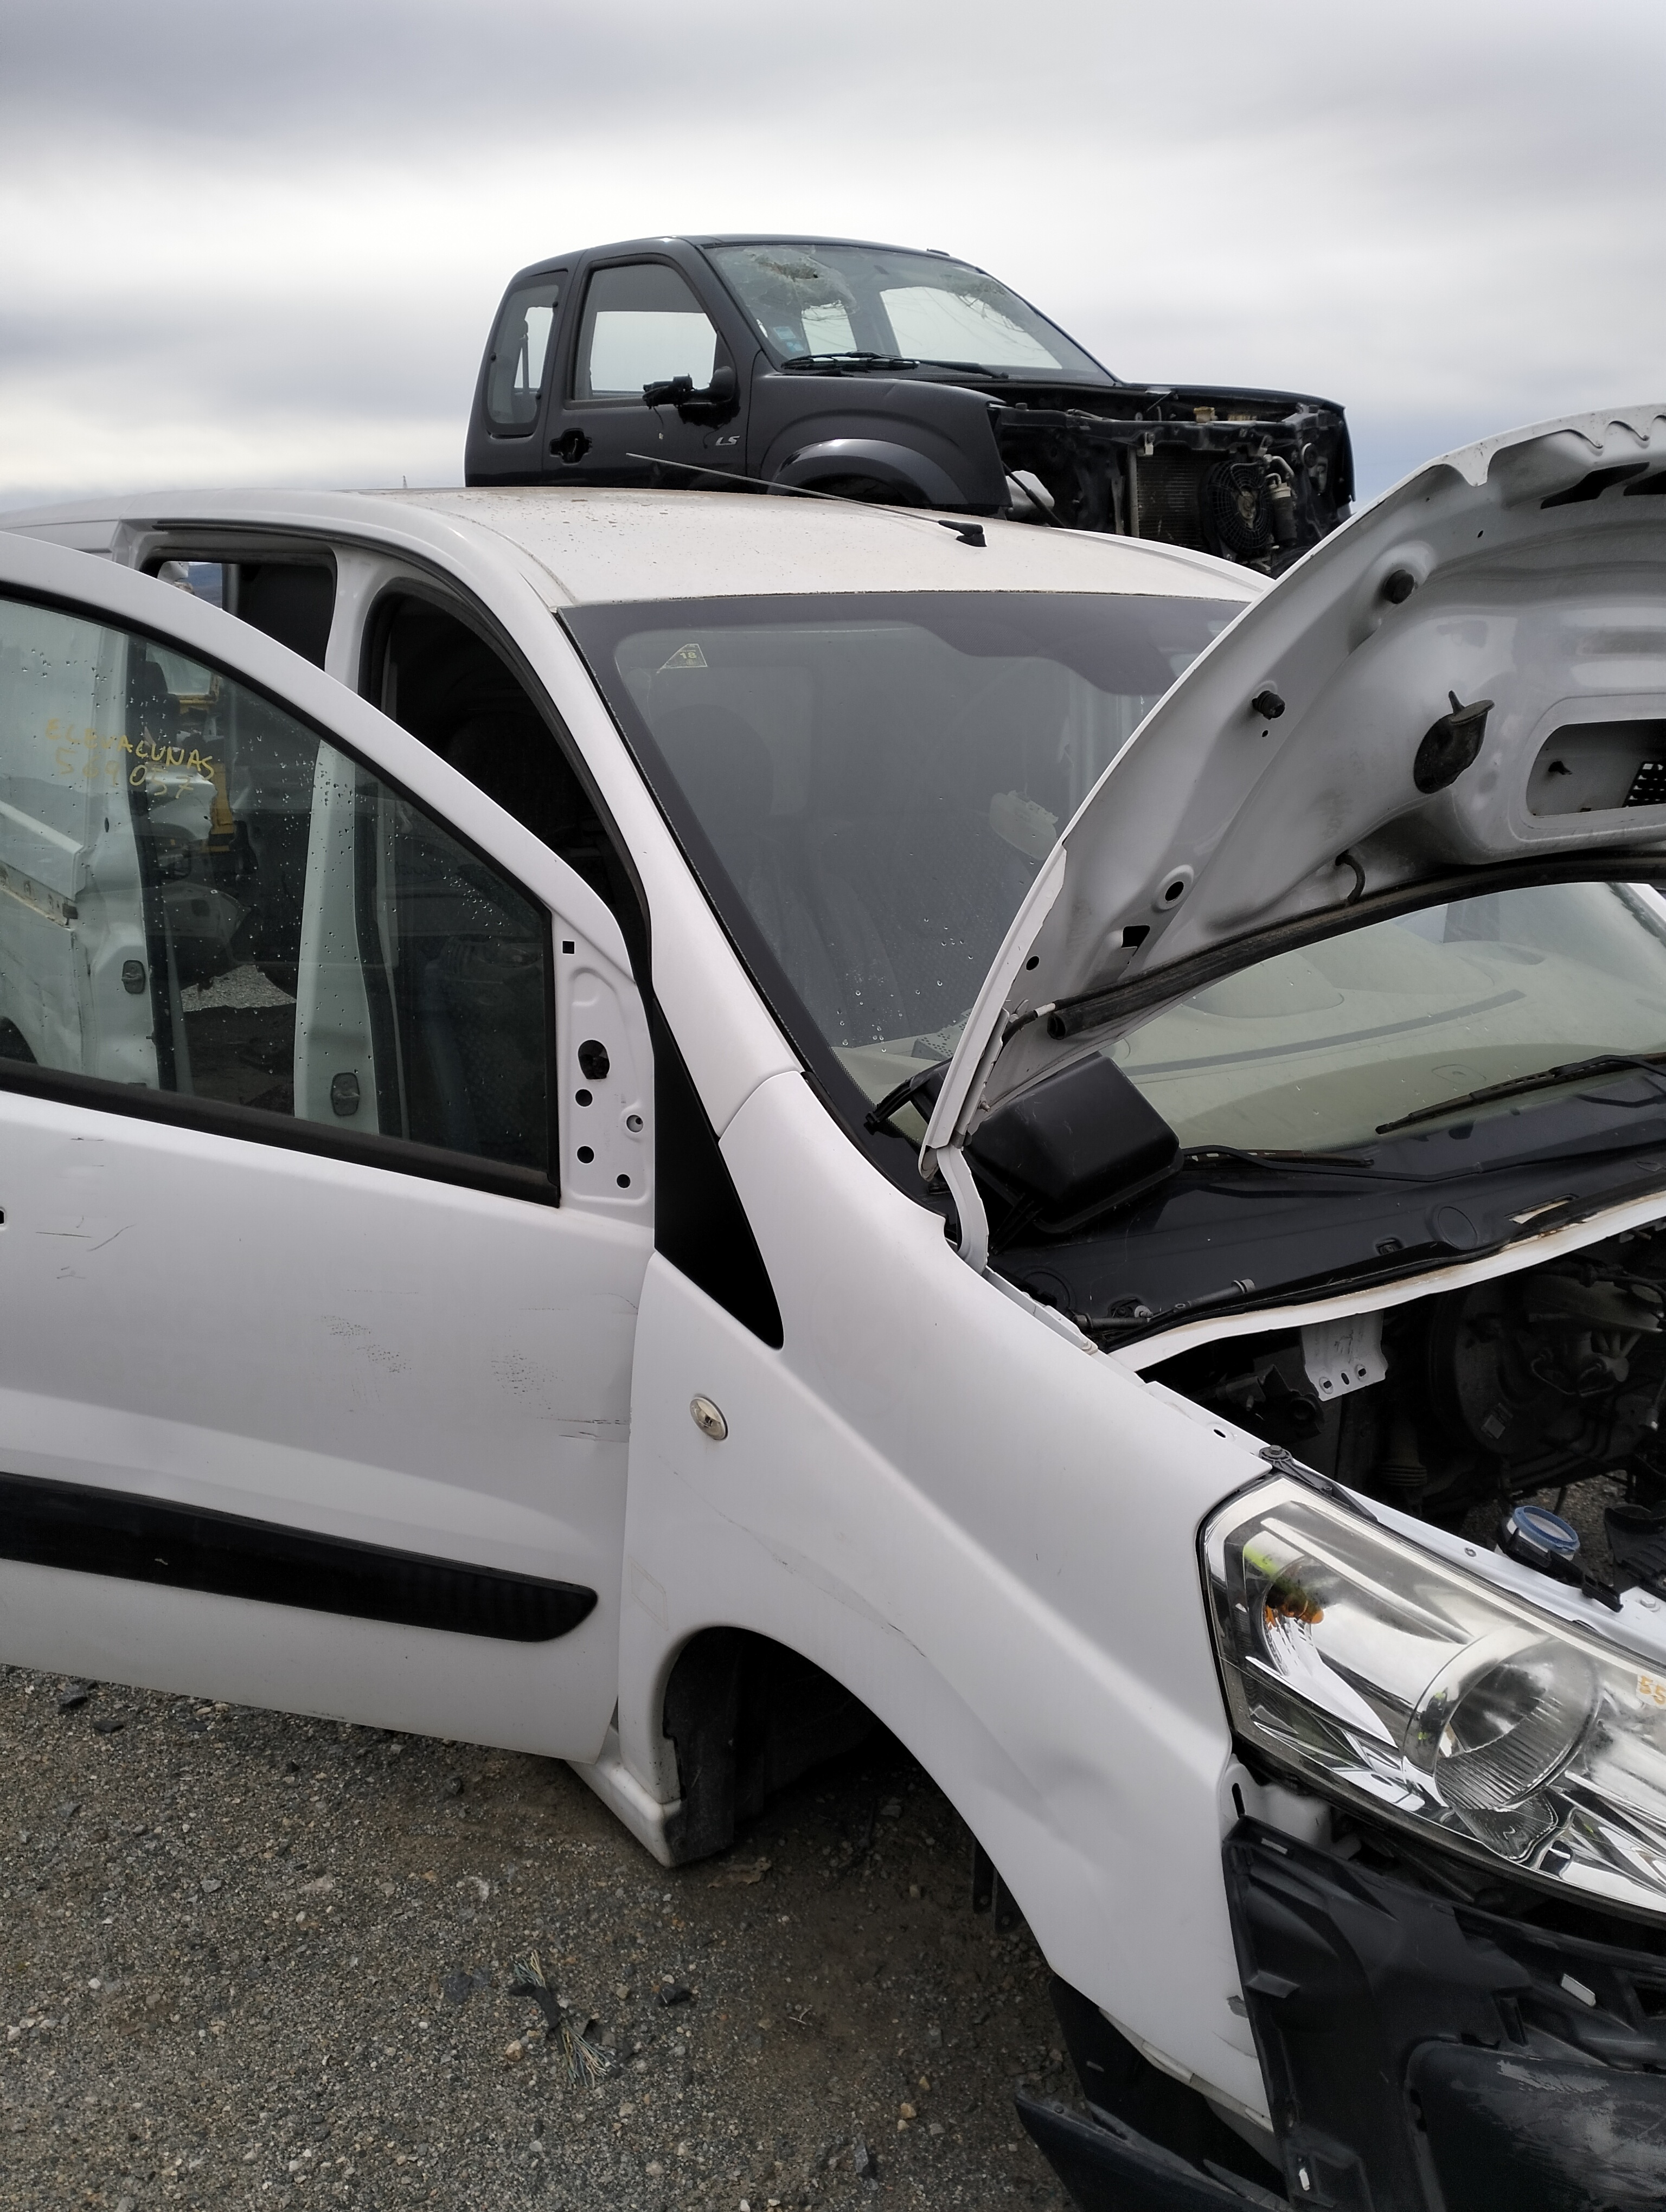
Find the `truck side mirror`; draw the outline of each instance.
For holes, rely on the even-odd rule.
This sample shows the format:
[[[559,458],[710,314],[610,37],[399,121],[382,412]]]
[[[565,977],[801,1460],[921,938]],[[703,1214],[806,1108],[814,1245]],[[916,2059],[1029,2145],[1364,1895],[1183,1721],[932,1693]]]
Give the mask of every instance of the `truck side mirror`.
[[[643,386],[643,403],[651,409],[667,404],[674,405],[684,422],[715,422],[727,419],[736,410],[739,384],[733,367],[724,365],[714,367],[707,386],[697,391],[687,374]]]
[[[680,405],[694,398],[695,389],[691,377],[685,374],[667,380],[647,384],[643,386],[643,403],[651,409],[668,404]]]

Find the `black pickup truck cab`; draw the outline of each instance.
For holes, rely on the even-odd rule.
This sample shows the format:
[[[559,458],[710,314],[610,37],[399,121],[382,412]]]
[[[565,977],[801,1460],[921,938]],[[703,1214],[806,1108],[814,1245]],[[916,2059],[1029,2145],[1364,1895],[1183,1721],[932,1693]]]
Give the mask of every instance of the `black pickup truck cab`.
[[[465,453],[466,483],[787,488],[1127,534],[1201,549],[1273,574],[1345,519],[1353,493],[1351,451],[1341,407],[1322,398],[1224,386],[1157,386],[1122,381],[997,279],[946,254],[837,240],[705,236],[645,240],[589,248],[536,264],[515,276],[500,307],[478,379]]]

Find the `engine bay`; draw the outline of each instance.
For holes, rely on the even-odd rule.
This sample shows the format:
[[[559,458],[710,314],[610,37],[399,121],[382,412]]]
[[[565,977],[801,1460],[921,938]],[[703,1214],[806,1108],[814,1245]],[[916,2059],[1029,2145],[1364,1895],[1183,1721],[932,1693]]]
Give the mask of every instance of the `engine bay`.
[[[1282,395],[1203,389],[1026,389],[1006,380],[992,390],[992,423],[1009,480],[1033,497],[1039,488],[1053,520],[1070,528],[1126,534],[1193,548],[1274,574],[1344,520],[1352,494],[1351,462],[1342,416],[1335,407]],[[1038,519],[1034,506],[1014,508],[1020,520]]]
[[[1557,1510],[1573,1487],[1605,1477],[1620,1485],[1603,1514],[1610,1553],[1621,1580],[1654,1583],[1666,1571],[1666,1443],[1660,1429],[1666,1401],[1666,1225],[1650,1225],[1522,1271],[1344,1320],[1228,1339],[1192,1348],[1146,1370],[1147,1376],[1349,1488],[1454,1530],[1484,1507],[1505,1515],[1517,1502],[1554,1491]]]

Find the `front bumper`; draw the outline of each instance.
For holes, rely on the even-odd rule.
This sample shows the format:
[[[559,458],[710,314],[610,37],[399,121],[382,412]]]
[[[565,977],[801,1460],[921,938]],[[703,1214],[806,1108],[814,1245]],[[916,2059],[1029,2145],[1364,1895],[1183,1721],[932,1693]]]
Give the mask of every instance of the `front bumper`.
[[[1276,420],[1253,420],[1247,413],[1219,421],[1213,406],[1113,414],[1034,391],[1022,399],[991,403],[991,422],[1004,470],[1031,473],[1048,489],[1055,520],[1072,528],[1130,535],[1198,549],[1275,574],[1338,526],[1347,510],[1350,461],[1341,413],[1291,399]]]
[[[1225,1872],[1244,1998],[1260,2057],[1284,2169],[1283,2194],[1257,2160],[1208,2155],[1199,2117],[1131,2104],[1105,2071],[1071,2044],[1093,2120],[1021,2098],[1020,2115],[1083,2212],[1226,2212],[1233,2206],[1316,2206],[1331,2212],[1654,2212],[1666,2203],[1666,1954],[1566,1936],[1456,1901],[1245,1820],[1226,1839]]]
[[[1248,2202],[1286,2212],[1277,2169],[1247,2144],[1195,2091],[1152,2063],[1079,1991],[1055,1978],[1051,1989],[1055,2008],[1091,2117],[1085,2119],[1059,2104],[1018,2094],[1018,2115],[1027,2131],[1049,2160],[1081,2212],[1240,2212]]]
[[[1666,1956],[1565,1936],[1443,1898],[1245,1821],[1225,1843],[1225,1875],[1243,1988],[1267,2083],[1291,2202],[1376,2212],[1630,2212],[1666,2203]]]
[[[1055,2102],[1039,2100],[1019,2092],[1016,2100],[1021,2122],[1053,2166],[1079,2212],[1244,2212],[1248,2204],[1268,2212],[1286,2212],[1286,2199],[1236,2177],[1225,2166],[1199,2167],[1103,2112],[1085,2121]]]

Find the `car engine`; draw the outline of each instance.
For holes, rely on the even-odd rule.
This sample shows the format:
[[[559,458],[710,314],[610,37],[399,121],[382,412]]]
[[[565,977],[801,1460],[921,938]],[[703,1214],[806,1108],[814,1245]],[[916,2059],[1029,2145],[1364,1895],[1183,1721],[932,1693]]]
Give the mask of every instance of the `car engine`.
[[[1147,1374],[1348,1487],[1452,1528],[1489,1502],[1505,1510],[1514,1501],[1607,1475],[1625,1481],[1620,1526],[1637,1536],[1666,1503],[1666,1448],[1660,1425],[1666,1398],[1666,1228],[1646,1228],[1529,1269],[1344,1322],[1221,1340],[1179,1354]]]

